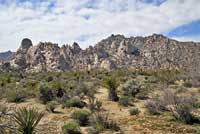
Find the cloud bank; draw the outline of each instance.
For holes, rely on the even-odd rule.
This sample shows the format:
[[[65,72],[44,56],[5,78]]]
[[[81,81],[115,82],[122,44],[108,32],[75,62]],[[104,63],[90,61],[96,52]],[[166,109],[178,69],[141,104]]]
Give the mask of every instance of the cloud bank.
[[[0,51],[11,50],[15,51],[17,49],[22,38],[30,38],[35,44],[41,41],[49,41],[57,43],[61,45],[67,43],[78,42],[82,48],[93,45],[98,41],[112,34],[123,34],[127,36],[143,36],[155,33],[159,33],[182,40],[191,40],[200,41],[200,32],[193,34],[179,36],[179,34],[176,35],[176,29],[185,25],[193,24],[192,22],[200,20],[200,0],[47,0],[0,0]],[[187,27],[182,29],[183,31],[189,29]]]

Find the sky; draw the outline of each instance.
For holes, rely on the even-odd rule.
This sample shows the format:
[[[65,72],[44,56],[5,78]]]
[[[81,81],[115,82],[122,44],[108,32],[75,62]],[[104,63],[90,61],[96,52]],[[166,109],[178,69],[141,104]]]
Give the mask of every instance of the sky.
[[[72,44],[74,41],[79,43],[82,48],[86,48],[87,46],[96,44],[100,40],[109,36],[112,34],[122,34],[128,37],[131,36],[146,36],[154,33],[163,34],[171,38],[183,41],[200,41],[200,0],[0,0],[0,51],[5,51],[9,50],[16,51],[19,46],[22,39],[25,38],[30,38],[35,45],[41,41],[48,41],[59,44],[60,46],[64,44]]]

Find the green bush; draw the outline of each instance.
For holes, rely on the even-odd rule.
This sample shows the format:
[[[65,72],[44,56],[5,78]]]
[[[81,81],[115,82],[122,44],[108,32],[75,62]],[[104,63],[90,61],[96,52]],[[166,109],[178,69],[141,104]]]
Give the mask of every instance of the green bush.
[[[130,80],[125,83],[121,85],[120,86],[119,88],[122,93],[123,96],[127,96],[134,97],[140,92],[141,88],[134,80]]]
[[[80,110],[73,112],[71,116],[73,119],[77,120],[80,126],[85,126],[89,124],[89,120],[90,112],[89,112],[86,110]]]
[[[74,121],[70,121],[72,122],[69,122],[62,127],[62,130],[63,134],[81,134],[80,129],[80,128],[79,124]]]
[[[129,111],[130,115],[138,115],[140,112],[141,111],[137,108],[131,108]]]
[[[24,107],[22,108],[20,108],[11,115],[11,116],[13,120],[18,126],[18,132],[24,134],[33,134],[35,133],[35,129],[38,124],[44,115],[43,113],[40,113],[34,109],[28,109]]]
[[[74,97],[74,98],[67,100],[66,99],[66,103],[65,101],[63,105],[65,107],[75,107],[82,108],[87,105],[77,97]]]

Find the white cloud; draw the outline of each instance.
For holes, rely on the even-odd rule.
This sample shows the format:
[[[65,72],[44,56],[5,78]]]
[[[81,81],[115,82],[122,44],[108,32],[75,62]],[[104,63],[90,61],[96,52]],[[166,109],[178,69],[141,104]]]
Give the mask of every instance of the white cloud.
[[[80,43],[81,47],[85,48],[87,46],[95,44],[98,41],[113,33],[116,34],[118,33],[130,36],[141,35],[146,35],[154,33],[164,33],[184,24],[186,24],[192,21],[200,19],[200,0],[169,0],[158,6],[151,4],[144,3],[139,0],[67,0],[51,0],[44,2],[30,3],[32,2],[18,3],[13,1],[5,5],[0,5],[0,51],[4,51],[10,49],[15,51],[18,47],[22,38],[28,37],[33,40],[34,44],[38,43],[40,41],[50,41],[59,43],[61,45],[65,43],[72,43],[74,40]]]

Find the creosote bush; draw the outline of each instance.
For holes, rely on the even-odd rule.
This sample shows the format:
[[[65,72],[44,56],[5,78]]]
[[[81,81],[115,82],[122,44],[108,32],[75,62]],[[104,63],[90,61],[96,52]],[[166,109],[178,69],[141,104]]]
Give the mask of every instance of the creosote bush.
[[[166,111],[166,110],[165,106],[162,106],[159,101],[158,99],[149,99],[151,100],[147,100],[145,103],[145,106],[150,114],[154,115],[158,115],[165,111]]]
[[[46,86],[41,86],[39,89],[39,100],[44,104],[46,104],[54,99],[53,91],[48,87]]]
[[[121,85],[120,86],[119,88],[122,93],[123,96],[126,96],[135,97],[137,93],[138,94],[140,92],[141,88],[134,80],[130,80],[125,83]]]
[[[140,111],[138,108],[132,107],[134,108],[129,109],[130,116],[131,115],[139,115]]]
[[[72,122],[69,122],[62,127],[62,133],[65,134],[81,134],[80,127],[78,123],[74,121],[70,121]]]

